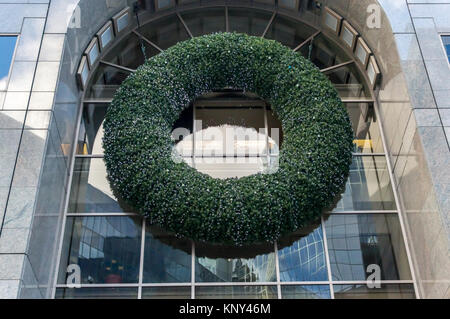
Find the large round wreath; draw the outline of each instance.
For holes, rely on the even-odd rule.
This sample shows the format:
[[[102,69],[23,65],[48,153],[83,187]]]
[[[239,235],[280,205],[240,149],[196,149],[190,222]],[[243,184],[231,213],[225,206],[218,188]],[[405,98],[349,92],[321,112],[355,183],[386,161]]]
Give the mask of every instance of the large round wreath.
[[[148,218],[150,222],[182,236],[205,242],[238,245],[275,240],[281,236],[305,226],[319,218],[341,192],[347,178],[352,155],[352,130],[348,115],[336,91],[328,79],[311,62],[276,41],[234,33],[219,33],[199,37],[179,43],[147,61],[123,82],[108,110],[104,124],[104,144],[106,166],[111,184],[121,197]],[[284,140],[280,155],[278,172],[271,174],[257,174],[241,178],[215,179],[173,159],[172,154],[174,142],[171,137],[172,127],[182,111],[197,97],[208,92],[229,87],[255,93],[270,103],[282,123]]]

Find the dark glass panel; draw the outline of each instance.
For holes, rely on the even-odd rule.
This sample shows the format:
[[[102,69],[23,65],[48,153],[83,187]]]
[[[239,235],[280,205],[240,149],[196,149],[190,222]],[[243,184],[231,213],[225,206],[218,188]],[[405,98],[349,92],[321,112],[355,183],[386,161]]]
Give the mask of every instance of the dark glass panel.
[[[191,266],[192,260],[191,255],[192,245],[191,241],[179,239],[156,228],[152,227],[147,222],[145,237],[144,266],[143,277],[143,283],[170,283],[191,282]]]
[[[365,285],[333,285],[334,291],[335,299],[415,299],[414,288],[412,284],[382,284],[380,288],[369,288]]]
[[[379,266],[380,274],[379,280],[411,280],[411,275],[402,234],[397,214],[355,214],[349,215],[331,215],[325,223],[330,262],[333,280],[338,281],[354,281],[367,280],[368,276],[373,274],[373,269],[368,271],[368,266],[373,265]]]
[[[197,287],[195,293],[196,299],[277,299],[277,286],[225,286],[223,287]]]
[[[72,184],[68,210],[69,213],[106,213],[133,212],[134,210],[117,198],[108,181],[106,167],[103,158],[77,158],[75,161]]]
[[[316,32],[316,30],[304,24],[302,24],[292,19],[278,15],[274,20],[269,29],[265,37],[269,39],[273,39],[278,41],[285,45],[294,49],[295,48]]]
[[[282,299],[331,299],[330,289],[329,285],[312,285],[292,286],[281,286]]]
[[[181,41],[189,39],[190,37],[178,16],[176,15],[172,15],[147,24],[140,29],[140,33],[142,33],[147,39],[151,41],[164,50],[172,46]]]
[[[69,247],[68,258],[62,261],[61,273],[64,274],[67,265],[78,265],[81,270],[81,284],[111,284],[134,283],[138,282],[139,273],[141,238],[141,219],[129,217],[69,217],[67,223],[66,231],[71,235],[69,239],[70,243],[65,247]],[[60,279],[66,277],[61,275]],[[68,254],[63,252],[63,256]]]
[[[280,275],[280,280],[285,282],[294,281],[328,281],[328,276],[323,238],[322,226],[320,226],[309,232],[301,232],[304,234],[292,235],[282,240],[296,241],[288,247],[283,247],[283,241],[280,241],[278,247],[278,251]]]
[[[270,12],[262,11],[250,11],[244,10],[237,8],[229,8],[228,13],[229,17],[230,31],[249,34],[249,35],[260,36],[262,35],[270,20],[272,14]]]
[[[92,288],[58,288],[56,291],[55,298],[58,299],[137,299],[138,295],[138,288],[122,288],[98,287]]]
[[[130,75],[130,73],[116,68],[111,66],[100,64],[97,68],[91,80],[89,89],[86,94],[86,98],[91,99],[111,99],[124,80]]]
[[[345,187],[345,193],[342,194],[342,198],[337,204],[334,211],[354,211],[377,210],[395,210],[396,206],[388,169],[385,156],[354,156],[353,161],[350,167],[350,173],[349,178]]]
[[[271,282],[276,280],[275,265],[275,255],[273,251],[273,245],[266,245],[264,251],[271,251],[268,253],[262,253],[255,256],[256,250],[251,247],[243,248],[239,248],[235,250],[223,248],[223,251],[228,252],[227,257],[220,255],[218,256],[214,254],[220,251],[219,247],[211,246],[203,246],[196,245],[196,264],[195,268],[196,282]],[[236,255],[240,256],[249,255],[244,258],[235,258]]]
[[[354,152],[359,153],[384,153],[384,149],[378,124],[376,121],[373,106],[367,103],[346,103],[346,107],[351,120],[355,138],[354,143]]]
[[[89,154],[103,155],[104,151],[102,146],[103,130],[103,123],[109,104],[84,104],[83,112],[78,139],[77,155],[87,155]]]
[[[142,299],[191,299],[191,287],[142,287]]]
[[[205,9],[193,11],[189,11],[181,14],[181,15],[194,37],[199,36],[205,34],[209,34],[217,32],[226,32],[225,12],[225,8],[209,8]]]

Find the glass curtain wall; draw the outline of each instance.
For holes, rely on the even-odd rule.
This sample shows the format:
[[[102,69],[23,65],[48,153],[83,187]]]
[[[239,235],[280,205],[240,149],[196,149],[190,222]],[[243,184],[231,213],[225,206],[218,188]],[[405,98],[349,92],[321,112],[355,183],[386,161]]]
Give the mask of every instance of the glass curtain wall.
[[[70,188],[70,196],[65,218],[65,226],[55,298],[286,298],[290,299],[371,298],[415,298],[413,282],[382,140],[379,122],[375,115],[373,103],[369,101],[370,93],[353,63],[326,72],[340,93],[349,113],[355,134],[353,161],[349,178],[341,197],[337,199],[334,209],[324,215],[320,223],[281,239],[277,243],[242,248],[226,247],[213,247],[178,238],[151,225],[118,199],[109,184],[103,159],[102,139],[103,133],[102,123],[112,96],[129,73],[113,66],[100,63],[88,87],[83,104]],[[140,33],[161,48],[167,48],[189,37],[226,30],[264,36],[296,49],[323,70],[353,60],[321,34],[301,48],[297,47],[317,31],[294,19],[278,14],[272,19],[272,12],[235,8],[218,7],[192,10],[157,20],[141,27]],[[134,69],[144,62],[137,35],[131,34],[123,41],[115,45],[102,59],[107,62]],[[68,288],[66,266],[77,264],[81,270],[81,289]],[[371,265],[378,265],[382,287],[373,289],[368,288],[366,280],[371,273]],[[147,58],[158,53],[152,46],[147,45]],[[263,113],[255,111],[254,119]],[[192,129],[189,119],[185,127]],[[199,114],[208,120],[208,113]],[[364,97],[363,104],[357,101]]]

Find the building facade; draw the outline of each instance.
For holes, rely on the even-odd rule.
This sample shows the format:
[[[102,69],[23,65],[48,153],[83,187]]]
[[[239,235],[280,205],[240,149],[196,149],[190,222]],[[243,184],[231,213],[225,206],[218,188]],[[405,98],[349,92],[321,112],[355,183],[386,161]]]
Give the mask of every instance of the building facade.
[[[386,0],[150,0],[137,2],[130,0],[62,0],[0,1],[0,298],[325,298],[450,298],[450,69],[449,4],[442,1]],[[276,40],[309,58],[333,83],[349,113],[355,134],[353,161],[345,190],[334,208],[323,215],[322,220],[275,243],[243,247],[219,247],[178,238],[150,224],[117,198],[108,183],[102,148],[102,125],[108,106],[121,83],[147,59],[183,40],[209,33],[234,31]],[[235,123],[247,127],[277,128],[277,120],[263,100],[237,92],[224,91],[205,96],[191,104],[180,120],[190,131],[195,131],[196,121],[202,120],[210,126]],[[187,161],[200,170],[221,178],[225,168],[195,163],[195,153]],[[255,166],[234,166],[225,170],[239,176],[257,172],[262,162]],[[374,265],[382,285],[371,288],[367,281]]]

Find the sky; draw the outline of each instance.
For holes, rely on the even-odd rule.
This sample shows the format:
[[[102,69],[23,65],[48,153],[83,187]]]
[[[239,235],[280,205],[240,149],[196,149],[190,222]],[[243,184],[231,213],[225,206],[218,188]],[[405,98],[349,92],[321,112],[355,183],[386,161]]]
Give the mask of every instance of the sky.
[[[17,36],[0,36],[0,89],[6,89],[6,83],[7,77],[9,73],[11,62],[14,52],[16,43]]]

